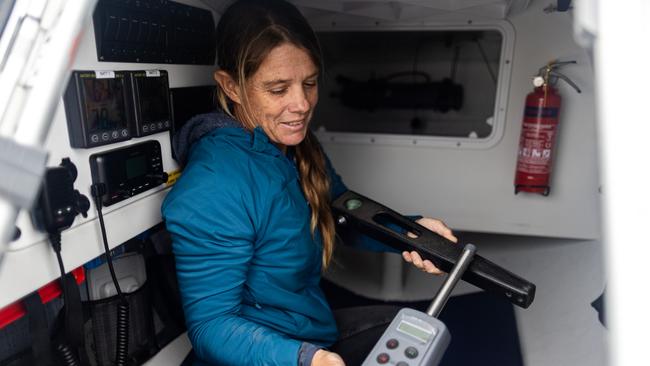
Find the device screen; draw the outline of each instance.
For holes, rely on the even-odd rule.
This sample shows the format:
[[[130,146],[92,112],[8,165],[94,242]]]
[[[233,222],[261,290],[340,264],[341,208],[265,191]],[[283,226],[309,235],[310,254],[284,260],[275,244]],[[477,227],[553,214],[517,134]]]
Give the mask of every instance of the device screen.
[[[165,79],[160,77],[143,77],[145,78],[140,78],[139,87],[142,120],[147,123],[171,120],[170,116],[168,96],[169,90],[165,84]]]
[[[89,78],[83,80],[85,111],[89,132],[106,131],[127,128],[127,123],[125,114],[124,95],[124,87],[121,79],[101,79]]]
[[[424,343],[428,341],[432,334],[432,333],[414,325],[405,321],[401,321],[397,328],[401,332],[416,338]]]
[[[146,158],[143,154],[139,156],[133,157],[126,160],[125,166],[126,170],[126,179],[129,180],[133,178],[142,176],[146,174]]]

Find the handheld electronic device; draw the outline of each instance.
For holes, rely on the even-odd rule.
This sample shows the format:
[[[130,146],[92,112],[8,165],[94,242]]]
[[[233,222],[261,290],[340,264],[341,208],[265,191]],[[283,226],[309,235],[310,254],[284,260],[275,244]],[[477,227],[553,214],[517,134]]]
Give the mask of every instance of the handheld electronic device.
[[[338,219],[339,224],[351,227],[383,243],[401,251],[417,251],[425,259],[429,259],[439,268],[444,271],[449,272],[459,257],[462,249],[450,241],[418,224],[404,217],[393,210],[355,192],[347,191],[332,203],[332,209]],[[478,287],[490,292],[503,295],[512,303],[526,309],[534,300],[536,285],[516,275],[480,256],[476,256],[463,276],[464,280]],[[417,237],[413,238],[407,236],[406,232],[414,233]],[[402,232],[394,231],[390,226],[399,227]]]
[[[471,244],[467,244],[458,260],[429,307],[426,313],[407,308],[401,309],[366,358],[362,366],[371,366],[388,364],[400,366],[434,366],[438,365],[451,340],[450,334],[444,323],[437,318],[455,285],[459,280],[473,258],[477,248]]]
[[[92,179],[94,184],[103,184],[105,189],[101,198],[103,206],[109,206],[160,185],[167,181],[167,175],[163,170],[160,143],[154,139],[140,143],[91,155],[90,160]]]
[[[139,137],[169,130],[172,124],[172,117],[170,101],[170,91],[167,71],[163,70],[148,70],[144,71],[134,71],[130,72],[131,87],[133,104],[135,115],[134,122],[131,126],[131,132],[133,136]]]
[[[127,72],[121,71],[74,71],[64,95],[64,104],[68,126],[68,132],[71,146],[75,148],[89,148],[113,143],[130,139],[131,135],[130,127],[132,123],[132,115],[130,111],[129,88],[129,76]]]

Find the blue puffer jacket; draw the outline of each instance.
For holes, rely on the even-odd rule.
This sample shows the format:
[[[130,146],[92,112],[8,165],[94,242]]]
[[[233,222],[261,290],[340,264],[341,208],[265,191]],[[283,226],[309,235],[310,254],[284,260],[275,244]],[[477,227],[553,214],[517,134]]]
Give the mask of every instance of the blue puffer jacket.
[[[298,172],[294,163],[272,144],[261,128],[256,128],[252,134],[241,128],[236,122],[219,113],[199,116],[186,125],[175,142],[176,158],[183,163],[188,158],[183,174],[165,199],[162,212],[172,238],[178,277],[190,340],[200,361],[213,365],[297,365],[298,351],[303,341],[324,346],[332,344],[337,338],[336,324],[319,285],[322,261],[321,235],[310,233],[310,208],[301,191]],[[328,162],[333,199],[347,190]]]

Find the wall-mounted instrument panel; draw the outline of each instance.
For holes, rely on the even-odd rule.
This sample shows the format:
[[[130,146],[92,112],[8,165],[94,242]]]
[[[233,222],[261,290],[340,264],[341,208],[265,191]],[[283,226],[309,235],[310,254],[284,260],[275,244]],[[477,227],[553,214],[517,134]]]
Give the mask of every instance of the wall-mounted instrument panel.
[[[132,134],[138,137],[169,130],[172,124],[170,109],[170,101],[169,84],[167,72],[163,70],[147,70],[145,71],[136,71],[130,73],[131,77],[132,95],[134,103],[135,122],[132,126]]]
[[[149,70],[147,71],[74,71],[64,95],[64,100],[70,145],[74,148],[89,148],[100,146],[169,130],[172,124],[172,119],[169,96],[169,85],[167,72],[163,70]]]
[[[141,0],[137,1],[121,0],[100,0],[93,15],[93,23],[98,61],[150,63],[195,64],[214,65],[216,45],[215,24],[212,13],[208,10],[166,0]]]
[[[129,110],[130,99],[128,90],[130,81],[127,73],[119,71],[104,71],[100,72],[88,71],[76,71],[72,75],[64,96],[64,103],[68,124],[68,130],[71,146],[77,148],[88,148],[131,139],[130,127],[133,117]]]

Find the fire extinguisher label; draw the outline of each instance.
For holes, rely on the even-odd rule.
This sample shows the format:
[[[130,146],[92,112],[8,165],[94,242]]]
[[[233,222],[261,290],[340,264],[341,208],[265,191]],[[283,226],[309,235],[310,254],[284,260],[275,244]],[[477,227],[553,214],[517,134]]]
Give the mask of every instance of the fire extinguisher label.
[[[559,109],[557,108],[545,107],[547,108],[539,108],[536,106],[525,106],[524,117],[529,118],[558,118],[559,113]]]
[[[528,123],[524,122],[522,128],[523,128],[520,142],[517,169],[522,172],[533,174],[550,174],[550,167],[551,153],[556,131],[556,126],[534,123]]]

